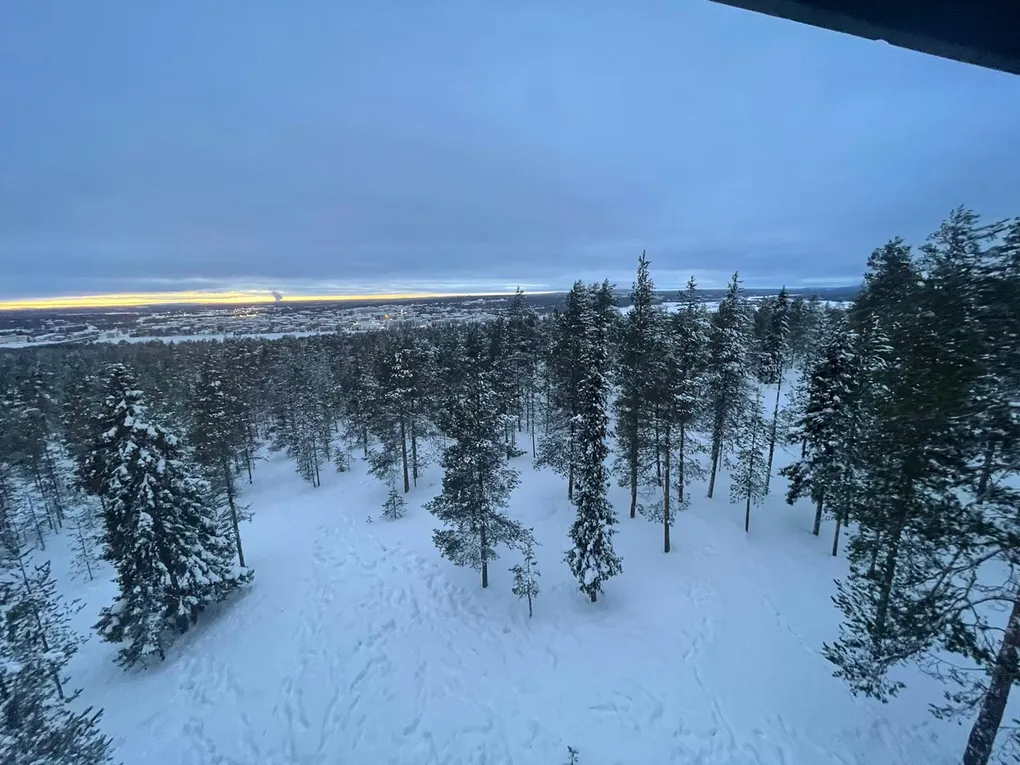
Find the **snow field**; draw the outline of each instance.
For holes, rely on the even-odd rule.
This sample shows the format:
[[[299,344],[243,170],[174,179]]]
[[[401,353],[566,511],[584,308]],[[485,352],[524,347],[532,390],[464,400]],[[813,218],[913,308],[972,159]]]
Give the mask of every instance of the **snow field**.
[[[434,465],[408,496],[408,516],[396,522],[376,521],[387,489],[367,474],[355,453],[353,472],[323,474],[323,486],[311,489],[281,456],[259,466],[253,487],[243,487],[256,518],[242,529],[247,557],[257,573],[251,590],[203,617],[196,628],[177,641],[164,664],[126,673],[113,664],[114,647],[93,636],[70,667],[87,703],[104,707],[103,729],[115,738],[117,759],[130,765],[563,765],[568,744],[579,748],[581,765],[891,765],[956,763],[966,730],[932,719],[925,708],[941,691],[932,681],[911,675],[909,690],[888,705],[853,698],[820,654],[821,643],[836,638],[839,614],[829,600],[846,563],[829,555],[831,523],[817,539],[809,533],[813,509],[806,502],[790,509],[782,500],[786,481],[777,478],[765,506],[753,509],[749,536],[743,533],[743,506],[729,505],[725,475],[709,501],[702,486],[694,486],[692,508],[675,522],[672,553],[661,553],[661,526],[627,516],[628,490],[611,490],[620,519],[615,544],[625,567],[594,606],[579,591],[563,559],[573,514],[562,479],[548,471],[533,472],[528,455],[514,461],[523,478],[510,503],[509,513],[535,529],[542,590],[529,621],[526,604],[510,594],[515,553],[507,552],[490,566],[490,588],[481,591],[479,573],[443,561],[431,543],[432,518],[420,506],[439,492],[440,469]],[[91,584],[71,583],[66,593],[87,601],[78,626],[85,633],[115,593],[108,569]],[[62,540],[53,540],[47,552],[62,555]],[[68,561],[53,561],[59,575]]]

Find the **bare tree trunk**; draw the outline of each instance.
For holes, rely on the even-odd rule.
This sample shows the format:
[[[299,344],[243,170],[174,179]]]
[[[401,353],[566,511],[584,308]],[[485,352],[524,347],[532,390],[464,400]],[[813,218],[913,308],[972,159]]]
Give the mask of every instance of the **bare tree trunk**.
[[[86,546],[84,536],[79,525],[78,530],[79,543],[82,551],[82,558],[85,564],[90,581],[94,580],[94,578],[90,563],[88,550]]]
[[[973,726],[963,758],[962,765],[987,765],[993,750],[994,742],[1005,712],[1011,687],[1018,676],[1018,650],[1020,650],[1020,593],[1015,598],[999,651],[992,669],[988,689],[982,702],[978,717]]]
[[[837,513],[836,520],[836,524],[833,541],[832,550],[832,556],[836,557],[838,554],[840,535],[843,519],[843,511]]]
[[[239,518],[234,493],[233,477],[230,471],[229,462],[224,454],[222,465],[232,528],[234,535],[236,548],[239,560],[239,565],[244,569],[245,563],[239,526]]]
[[[401,443],[402,461],[403,479],[404,493],[410,492],[410,484],[408,466],[408,458],[405,422],[403,416],[400,417],[400,433]]]
[[[487,541],[486,525],[483,518],[480,528],[481,569],[481,581],[483,589],[487,588],[489,583],[488,576]],[[479,486],[484,492],[483,482],[479,474]]]
[[[670,516],[670,500],[672,491],[670,480],[670,465],[671,459],[670,450],[668,446],[669,440],[669,427],[667,424],[666,429],[666,436],[667,446],[664,463],[664,511],[663,516],[664,532],[664,552],[669,553],[671,549],[670,528],[671,517]]]
[[[637,427],[631,429],[631,440],[628,457],[630,476],[630,491],[631,495],[630,512],[630,518],[635,518],[637,505],[638,494],[639,456]]]
[[[678,507],[682,509],[685,497],[685,467],[686,445],[686,424],[681,424],[679,428],[679,451],[677,467],[677,491]]]
[[[822,520],[824,501],[824,497],[820,497],[817,501],[812,532],[815,536],[818,536],[820,532],[820,525]]]
[[[776,396],[770,434],[768,460],[768,467],[766,477],[765,493],[768,494],[771,480],[774,460],[775,448],[777,434],[778,418],[781,392],[782,382],[782,372],[780,372],[779,381],[777,385]]]
[[[716,437],[713,441],[711,452],[711,467],[709,487],[707,495],[710,499],[713,497],[721,448],[720,440]]]
[[[977,489],[978,502],[983,502],[985,493],[986,493],[993,469],[995,453],[995,442],[990,442],[986,448],[981,472]]]
[[[417,444],[416,419],[412,417],[411,424],[411,460],[413,475],[413,483],[416,488],[419,475],[419,465]]]

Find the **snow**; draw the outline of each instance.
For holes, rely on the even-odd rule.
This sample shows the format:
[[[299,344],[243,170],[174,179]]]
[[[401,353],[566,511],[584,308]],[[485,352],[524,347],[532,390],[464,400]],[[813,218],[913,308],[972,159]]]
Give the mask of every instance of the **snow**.
[[[594,605],[579,590],[563,558],[573,517],[564,481],[548,470],[533,472],[528,455],[514,461],[523,476],[507,511],[536,533],[541,592],[532,618],[511,591],[516,552],[490,564],[490,589],[481,591],[479,573],[443,561],[430,540],[434,521],[420,506],[440,491],[441,471],[434,465],[408,497],[408,516],[395,522],[378,520],[387,491],[354,455],[352,472],[324,474],[319,489],[301,482],[291,463],[277,456],[261,464],[253,487],[243,487],[256,519],[243,527],[246,557],[257,573],[252,587],[201,617],[197,626],[175,643],[165,662],[126,673],[113,664],[116,647],[92,637],[70,666],[73,684],[84,689],[79,703],[106,708],[101,727],[114,737],[118,762],[166,765],[562,765],[569,745],[578,748],[582,765],[866,765],[958,763],[966,729],[931,719],[925,705],[939,699],[940,688],[926,678],[910,676],[909,690],[887,705],[853,697],[820,654],[821,643],[835,638],[839,617],[829,599],[846,563],[829,555],[832,525],[823,526],[822,539],[810,535],[812,505],[785,506],[779,478],[748,536],[743,530],[743,507],[727,504],[725,478],[711,501],[700,484],[672,530],[673,553],[661,553],[661,525],[626,517],[629,492],[614,486],[611,495],[620,516],[614,543],[624,568]],[[76,619],[85,634],[115,594],[108,567],[92,583],[72,583],[66,574],[73,539],[68,539],[68,560],[53,561],[66,594],[88,602]]]

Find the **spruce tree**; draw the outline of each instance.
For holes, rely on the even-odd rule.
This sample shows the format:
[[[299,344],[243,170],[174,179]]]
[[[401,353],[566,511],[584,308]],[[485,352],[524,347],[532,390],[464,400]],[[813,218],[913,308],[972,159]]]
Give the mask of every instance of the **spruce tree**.
[[[749,318],[745,300],[741,294],[738,276],[735,272],[725,296],[713,318],[710,336],[707,380],[708,394],[708,415],[711,440],[711,462],[708,497],[713,497],[716,478],[720,464],[725,458],[727,442],[734,438],[749,408],[750,387],[748,360]]]
[[[707,358],[708,316],[692,276],[680,298],[680,308],[664,323],[655,354],[652,398],[656,405],[656,425],[653,431],[658,450],[664,455],[663,468],[664,475],[662,500],[645,513],[649,519],[663,524],[663,551],[671,552],[670,529],[677,515],[689,506],[688,488],[693,481],[704,477],[705,470],[698,456],[705,451],[696,433],[705,408],[705,369]]]
[[[533,617],[533,602],[540,592],[538,581],[540,574],[535,557],[534,548],[537,544],[534,538],[533,530],[529,530],[525,536],[523,547],[523,559],[521,563],[513,566],[510,570],[514,577],[512,592],[518,598],[527,598],[529,613],[529,618]]]
[[[59,597],[47,563],[30,572],[20,556],[17,569],[0,574],[0,761],[11,764],[68,765],[95,765],[111,762],[111,740],[100,732],[97,724],[101,714],[89,708],[79,712],[70,707],[80,693],[68,689],[65,668],[83,640],[69,628],[69,620],[76,604],[65,604]]]
[[[581,350],[588,327],[585,322],[594,318],[590,307],[591,295],[588,287],[578,280],[568,294],[564,311],[554,313],[551,321],[552,339],[545,368],[547,378],[546,413],[546,424],[535,461],[536,466],[548,466],[567,479],[567,497],[573,499],[579,453],[577,442],[577,422],[579,387],[581,372]]]
[[[618,454],[615,466],[621,485],[630,488],[630,517],[636,517],[640,485],[649,457],[660,465],[658,446],[653,437],[656,421],[654,409],[656,388],[656,376],[652,368],[662,359],[659,354],[663,320],[662,311],[655,306],[654,285],[649,273],[649,263],[643,251],[639,259],[637,277],[631,292],[632,309],[626,314],[620,334],[620,351],[616,367],[615,431]]]
[[[841,528],[854,516],[856,506],[863,500],[857,480],[862,459],[862,440],[868,426],[869,399],[880,392],[875,376],[883,351],[881,340],[873,333],[858,334],[844,323],[833,332],[822,357],[808,373],[807,401],[796,427],[805,445],[805,454],[780,472],[790,480],[786,501],[791,505],[799,498],[809,495],[816,508],[812,533],[818,536],[824,508],[829,508],[837,521],[831,554],[837,554]]]
[[[569,533],[574,547],[567,552],[566,559],[582,590],[595,603],[605,581],[621,572],[623,565],[611,546],[617,520],[608,498],[609,478],[605,463],[608,452],[607,440],[608,346],[610,326],[601,310],[599,288],[591,287],[580,294],[583,332],[578,348],[579,373],[577,388],[575,439],[578,456],[573,500],[577,515]]]
[[[232,566],[233,546],[218,526],[208,484],[197,477],[184,461],[179,440],[150,419],[141,394],[127,368],[116,364],[110,371],[108,392],[102,417],[113,426],[101,433],[97,444],[104,502],[104,557],[114,565],[119,592],[114,605],[103,609],[96,628],[105,640],[122,644],[117,661],[126,668],[153,654],[163,659],[174,634],[187,631],[207,605],[221,600],[252,579],[253,571]]]
[[[383,518],[387,520],[397,520],[403,517],[406,513],[406,502],[398,490],[395,485],[391,485],[388,492],[386,501],[383,506]]]
[[[733,451],[735,459],[731,478],[730,499],[731,503],[743,503],[745,507],[745,532],[749,532],[751,508],[760,504],[767,494],[768,475],[767,468],[767,443],[768,425],[763,415],[760,388],[758,388],[748,407],[744,410],[742,419],[734,435]]]
[[[250,518],[244,508],[239,505],[237,497],[237,459],[245,444],[245,424],[241,402],[229,389],[218,366],[211,357],[206,357],[201,364],[191,403],[193,412],[190,439],[196,460],[204,470],[216,492],[225,497],[227,506],[226,518],[235,547],[239,565],[245,568],[245,562],[239,523]]]
[[[770,314],[768,327],[761,350],[759,380],[763,384],[776,386],[775,400],[769,430],[766,489],[766,495],[770,487],[778,428],[782,386],[790,352],[789,343],[790,330],[789,301],[787,290],[784,285],[778,296]]]
[[[449,442],[442,456],[443,477],[441,494],[427,504],[427,508],[445,527],[433,533],[433,540],[442,555],[456,564],[480,569],[482,588],[488,587],[488,564],[497,558],[496,547],[501,544],[516,546],[525,538],[525,528],[501,511],[519,480],[519,473],[507,464],[504,441],[504,416],[499,410],[486,339],[480,328],[472,327],[466,333],[463,350],[445,373],[448,380],[457,382],[447,391],[452,394],[438,425]]]

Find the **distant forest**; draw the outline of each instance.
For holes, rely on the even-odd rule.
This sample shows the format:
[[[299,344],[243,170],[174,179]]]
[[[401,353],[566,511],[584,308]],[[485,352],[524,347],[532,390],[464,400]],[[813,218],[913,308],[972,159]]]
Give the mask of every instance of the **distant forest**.
[[[244,555],[245,490],[266,451],[287,455],[302,478],[317,487],[323,472],[362,462],[388,489],[379,522],[404,514],[404,497],[429,464],[442,468],[442,489],[427,507],[438,523],[432,540],[445,559],[477,570],[482,588],[501,548],[531,549],[535,535],[505,511],[520,478],[512,459],[526,455],[559,475],[576,512],[563,559],[583,596],[594,603],[626,565],[612,545],[621,517],[644,518],[662,530],[657,552],[672,554],[671,529],[701,479],[712,498],[720,472],[730,474],[729,501],[743,509],[745,533],[754,534],[754,510],[771,491],[810,501],[816,535],[825,513],[837,522],[826,549],[849,558],[849,574],[833,586],[843,626],[822,652],[853,693],[887,700],[903,689],[895,669],[909,663],[945,681],[946,699],[931,711],[972,724],[963,765],[986,765],[998,738],[1004,752],[1017,751],[1017,727],[1003,726],[1009,693],[1020,672],[1020,219],[984,223],[970,210],[958,209],[917,249],[896,238],[871,253],[862,286],[847,308],[783,290],[753,301],[735,273],[726,291],[706,293],[692,279],[680,293],[655,291],[649,260],[642,254],[629,295],[619,297],[611,283],[577,284],[542,313],[522,292],[505,301],[496,319],[451,325],[293,338],[51,347],[0,354],[0,663],[0,750],[14,752],[14,762],[97,763],[110,761],[110,747],[93,712],[79,712],[63,671],[78,645],[49,569],[25,564],[60,531],[76,541],[79,575],[90,578],[100,557],[114,567],[119,594],[94,627],[127,667],[162,659],[209,606],[258,583]],[[538,573],[525,566],[515,571],[514,591],[536,608]],[[800,455],[791,466],[773,471],[777,443]],[[614,508],[608,498],[611,480],[629,489],[629,503]],[[830,301],[849,294],[811,290]]]

